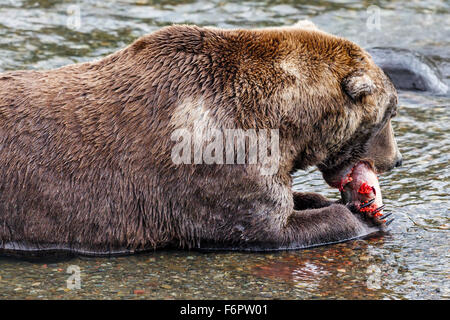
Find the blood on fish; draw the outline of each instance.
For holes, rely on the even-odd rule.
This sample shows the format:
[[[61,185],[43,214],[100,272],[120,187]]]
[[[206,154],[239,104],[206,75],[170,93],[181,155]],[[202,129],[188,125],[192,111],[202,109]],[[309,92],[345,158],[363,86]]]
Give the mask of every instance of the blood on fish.
[[[363,182],[360,187],[358,191],[358,193],[363,194],[369,194],[373,192],[376,196],[376,190],[373,186],[369,186],[367,183],[368,182]]]

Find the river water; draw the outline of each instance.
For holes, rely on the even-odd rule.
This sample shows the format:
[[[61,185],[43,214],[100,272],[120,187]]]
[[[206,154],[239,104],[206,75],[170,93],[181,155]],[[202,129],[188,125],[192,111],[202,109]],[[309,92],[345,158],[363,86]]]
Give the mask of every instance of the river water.
[[[449,209],[450,95],[436,95],[417,92],[399,91],[399,113],[393,122],[404,163],[402,167],[380,177],[384,201],[396,218],[389,233],[362,240],[298,251],[267,253],[210,253],[179,251],[160,251],[132,256],[108,258],[77,258],[66,260],[31,262],[0,258],[0,299],[83,299],[90,298],[111,299],[126,298],[135,299],[158,298],[162,299],[195,298],[224,299],[261,298],[304,299],[308,298],[385,299],[448,299],[450,295],[449,232]],[[125,46],[140,36],[172,23],[191,23],[224,27],[256,27],[294,24],[298,19],[310,19],[326,31],[349,38],[364,47],[391,47],[411,49],[427,57],[446,84],[450,86],[450,6],[448,1],[305,1],[274,0],[258,1],[165,1],[142,0],[99,1],[87,0],[72,1],[56,0],[0,0],[0,71],[20,69],[45,69],[98,58]],[[305,171],[294,175],[294,189],[315,191],[336,199],[339,193],[326,186],[317,170]],[[80,289],[68,288],[67,281],[79,275]]]

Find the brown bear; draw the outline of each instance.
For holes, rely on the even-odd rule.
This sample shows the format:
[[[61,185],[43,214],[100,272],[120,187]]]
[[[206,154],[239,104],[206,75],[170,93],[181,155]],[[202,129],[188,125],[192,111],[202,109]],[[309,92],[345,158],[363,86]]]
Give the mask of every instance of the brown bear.
[[[301,27],[227,30],[174,24],[142,37],[129,46],[98,61],[71,65],[48,71],[13,71],[0,74],[0,249],[2,253],[65,250],[82,254],[109,254],[128,253],[159,248],[205,248],[255,250],[293,249],[346,240],[384,228],[382,219],[371,217],[366,219],[356,210],[317,194],[292,191],[292,172],[317,165],[330,186],[339,187],[346,172],[362,159],[367,159],[379,174],[401,163],[390,121],[396,112],[397,98],[395,89],[384,73],[376,66],[367,52],[352,42],[314,29]],[[182,159],[177,158],[177,146],[184,137],[173,133],[196,131],[199,127],[259,134],[268,129],[275,144],[263,144],[259,149],[267,152],[266,162],[251,161],[251,134],[243,138],[244,158],[236,160],[237,152],[225,163],[222,150],[215,148],[210,154],[216,160],[209,164],[197,151],[206,151],[207,145],[203,142],[185,152]],[[231,145],[239,143],[232,136]]]

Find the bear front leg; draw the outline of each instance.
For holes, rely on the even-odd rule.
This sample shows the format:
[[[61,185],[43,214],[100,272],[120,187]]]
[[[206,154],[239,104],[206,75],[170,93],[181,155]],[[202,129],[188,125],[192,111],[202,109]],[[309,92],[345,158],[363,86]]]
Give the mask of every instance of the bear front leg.
[[[294,205],[294,209],[296,210],[315,209],[319,208],[328,207],[334,203],[322,195],[316,193],[302,192],[293,192]]]
[[[340,204],[330,204],[329,206],[317,209],[295,210],[288,219],[284,232],[284,241],[288,248],[299,248],[335,242],[343,241],[368,234],[374,231],[364,223],[345,206]]]

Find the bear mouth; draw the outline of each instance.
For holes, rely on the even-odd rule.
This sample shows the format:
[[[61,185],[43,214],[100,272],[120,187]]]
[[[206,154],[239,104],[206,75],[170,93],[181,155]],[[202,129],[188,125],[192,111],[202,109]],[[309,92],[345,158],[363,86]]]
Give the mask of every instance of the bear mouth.
[[[368,159],[363,159],[356,162],[351,163],[346,165],[336,166],[332,168],[321,169],[323,177],[327,184],[334,188],[341,190],[353,179],[352,175],[355,173],[362,174],[366,171],[369,172],[373,172],[376,176],[376,170],[372,160]],[[361,168],[361,164],[365,164],[365,166]],[[356,167],[360,169],[355,172]]]
[[[335,186],[341,191],[345,189],[349,184],[356,180],[364,180],[364,178],[371,179],[374,175],[378,181],[372,161],[368,160],[361,160],[355,164],[348,170],[344,171],[345,173],[340,179],[339,183]],[[363,181],[363,183],[367,183],[369,181]],[[372,183],[375,181],[371,181]]]

